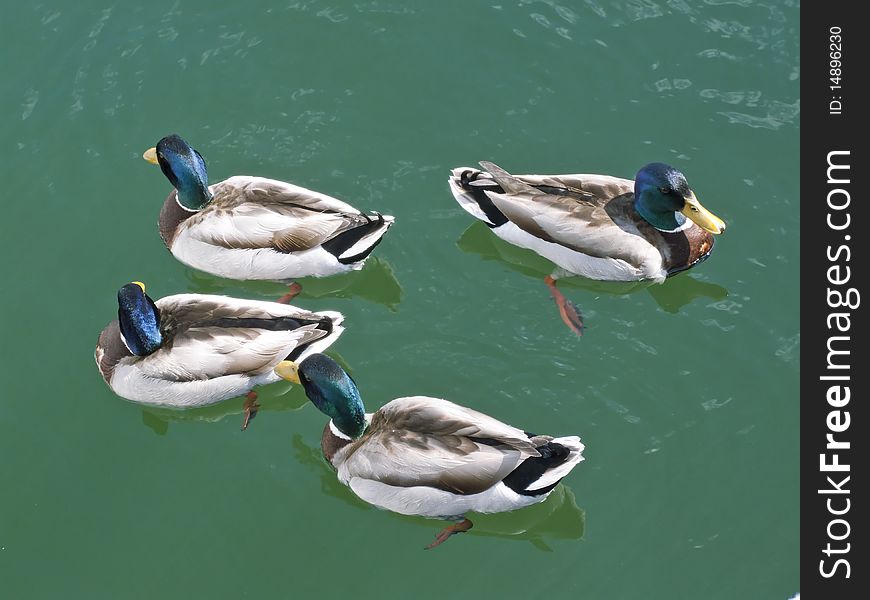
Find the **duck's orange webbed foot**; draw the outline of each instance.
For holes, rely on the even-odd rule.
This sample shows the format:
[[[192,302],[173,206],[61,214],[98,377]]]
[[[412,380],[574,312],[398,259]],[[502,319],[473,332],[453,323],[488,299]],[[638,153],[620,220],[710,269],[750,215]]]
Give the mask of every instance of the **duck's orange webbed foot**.
[[[469,530],[473,527],[473,523],[466,518],[459,522],[444,528],[442,531],[437,534],[435,541],[425,547],[426,550],[431,549],[441,544],[454,534],[467,532]]]
[[[582,335],[584,327],[582,316],[578,308],[572,302],[568,300],[556,286],[556,281],[553,277],[548,275],[544,280],[549,290],[555,301],[562,319],[568,327],[578,335]]]
[[[288,285],[288,291],[277,300],[278,303],[284,304],[288,304],[301,292],[302,288],[301,284],[297,282],[293,282]]]
[[[260,406],[257,400],[257,392],[251,391],[246,394],[246,399],[243,405],[244,411],[244,415],[243,422],[241,426],[242,431],[246,430],[250,422],[256,415]]]

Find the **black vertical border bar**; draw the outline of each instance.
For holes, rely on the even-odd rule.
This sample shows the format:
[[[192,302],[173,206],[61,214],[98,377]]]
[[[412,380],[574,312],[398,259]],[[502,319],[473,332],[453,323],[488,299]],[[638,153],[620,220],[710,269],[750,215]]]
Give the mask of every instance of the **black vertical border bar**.
[[[864,79],[870,77],[870,56],[867,51],[870,31],[859,13],[864,3],[839,0],[806,3],[801,6],[801,94],[802,98],[800,182],[801,192],[801,403],[801,595],[804,600],[870,598],[870,536],[864,527],[867,495],[858,493],[858,488],[867,489],[867,439],[866,380],[870,373],[863,342],[866,331],[863,306],[834,306],[849,289],[866,292],[870,235],[866,230],[870,187],[866,141],[870,131],[862,114],[870,109]],[[849,466],[849,471],[822,471],[821,454],[830,465],[836,453],[839,464]],[[850,448],[827,449],[829,433],[836,442],[849,442]],[[834,169],[830,174],[839,183],[829,181],[829,158],[839,165],[849,165],[849,169]],[[828,402],[829,389],[837,384],[842,387],[832,392],[835,406]],[[840,83],[831,80],[839,59]],[[836,28],[840,28],[840,57],[836,58],[837,45]],[[849,354],[830,354],[830,348],[849,350]],[[846,376],[848,380],[821,379],[830,375]],[[849,386],[850,402],[844,404],[845,386]],[[829,368],[829,358],[841,368]],[[835,312],[849,317],[831,317]]]

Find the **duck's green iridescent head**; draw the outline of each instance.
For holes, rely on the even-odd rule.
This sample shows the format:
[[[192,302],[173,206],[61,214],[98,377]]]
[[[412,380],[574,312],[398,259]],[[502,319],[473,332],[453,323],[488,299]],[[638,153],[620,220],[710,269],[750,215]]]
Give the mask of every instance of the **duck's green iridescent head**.
[[[310,355],[298,364],[292,361],[284,361],[276,367],[275,372],[285,380],[302,385],[308,397],[320,411],[329,416],[340,432],[352,439],[356,439],[362,435],[366,427],[364,407],[358,389],[354,382],[339,364],[331,358],[323,354],[317,353]]]
[[[660,231],[670,232],[679,230],[685,226],[687,218],[710,233],[719,234],[725,230],[725,222],[703,207],[689,187],[685,177],[680,171],[664,163],[650,163],[641,168],[635,179],[635,208],[644,219]]]
[[[118,293],[118,300],[119,308],[118,315],[120,331],[124,343],[133,354],[139,356],[146,356],[159,349],[162,344],[162,335],[160,331],[160,317],[154,302],[146,295],[144,283],[138,282],[133,282],[123,286]]]
[[[154,164],[158,164],[164,174],[177,191],[178,202],[184,208],[191,211],[196,211],[201,209],[212,199],[212,195],[208,188],[208,181],[206,165],[202,156],[178,135],[172,134],[161,139],[155,147],[148,150],[142,155],[145,160]]]

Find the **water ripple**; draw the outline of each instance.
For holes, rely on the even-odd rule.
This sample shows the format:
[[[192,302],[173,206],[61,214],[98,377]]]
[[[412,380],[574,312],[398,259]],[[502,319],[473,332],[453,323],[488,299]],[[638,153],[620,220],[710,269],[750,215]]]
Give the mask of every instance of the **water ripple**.
[[[45,14],[40,20],[42,25],[47,25],[51,23],[61,16],[62,13],[59,11],[53,11]]]
[[[697,54],[699,57],[706,58],[721,58],[732,61],[737,61],[741,59],[734,55],[715,48],[710,48],[702,51]]]
[[[701,97],[712,100],[718,100],[726,104],[737,105],[741,104],[751,108],[761,108],[767,110],[765,115],[756,115],[735,111],[723,111],[716,113],[725,117],[732,123],[745,125],[756,128],[779,129],[782,125],[793,123],[800,114],[800,99],[796,100],[792,103],[783,102],[778,100],[766,100],[760,90],[721,91],[714,89],[705,89],[698,92]]]
[[[394,4],[387,4],[378,1],[374,1],[365,4],[359,3],[354,4],[354,9],[359,13],[366,12],[376,14],[398,14],[407,15],[416,14],[415,9],[400,3]]]
[[[762,117],[738,112],[719,112],[718,114],[726,117],[731,123],[744,125],[755,128],[763,128],[773,130],[779,129],[784,124],[793,122],[794,118],[799,114],[799,100],[793,104],[789,104],[778,102],[773,103],[767,115]]]
[[[530,16],[533,20],[543,27],[547,28],[551,28],[551,24],[549,20],[543,15],[539,13],[531,13]]]
[[[101,11],[100,19],[97,22],[91,29],[88,35],[89,40],[83,48],[86,51],[91,49],[95,46],[100,35],[111,15],[113,9],[111,7]]]
[[[607,18],[607,13],[603,7],[599,3],[594,0],[585,0],[586,5],[597,15],[602,18]]]
[[[346,21],[349,17],[342,13],[338,12],[332,8],[326,8],[317,12],[316,15],[317,17],[324,18],[334,23],[338,23]]]
[[[625,12],[632,21],[636,21],[660,17],[665,14],[661,6],[657,3],[650,0],[631,0],[625,4]]]
[[[24,100],[22,104],[22,109],[21,119],[24,120],[28,119],[32,113],[39,100],[39,95],[38,91],[30,87],[25,93]]]
[[[779,346],[775,352],[775,356],[787,363],[794,362],[795,360],[799,360],[800,346],[800,334],[799,332],[792,336],[787,338],[779,337]]]

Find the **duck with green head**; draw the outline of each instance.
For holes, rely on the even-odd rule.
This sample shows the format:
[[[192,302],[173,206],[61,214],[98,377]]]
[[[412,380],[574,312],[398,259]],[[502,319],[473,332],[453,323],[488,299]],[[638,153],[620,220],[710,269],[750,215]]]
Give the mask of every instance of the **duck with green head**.
[[[209,186],[205,161],[200,154],[178,135],[173,134],[163,138],[143,155],[147,161],[158,165],[174,188],[165,201],[158,222],[160,234],[171,253],[185,265],[219,276],[239,280],[264,280],[287,281],[306,276],[322,277],[360,269],[393,222],[393,217],[379,214],[366,214],[335,198],[285,182],[254,176],[235,176]],[[293,286],[294,293],[298,293],[299,287]]]
[[[396,398],[372,414],[366,414],[359,391],[353,379],[331,357],[316,353],[298,361],[285,361],[277,366],[276,373],[286,380],[301,384],[312,403],[330,419],[323,431],[321,445],[324,456],[336,470],[338,479],[363,500],[378,507],[402,514],[451,520],[457,523],[445,528],[427,548],[437,546],[453,534],[466,531],[472,527],[467,512],[492,513],[506,512],[541,502],[546,499],[559,482],[582,460],[583,445],[578,436],[558,437],[531,434],[484,414],[442,399],[420,396]]]
[[[582,333],[583,322],[579,312],[555,286],[560,277],[576,275],[595,280],[663,282],[668,277],[691,268],[707,258],[713,247],[713,236],[725,231],[725,223],[702,206],[680,171],[665,163],[650,163],[639,170],[634,181],[605,175],[587,174],[541,175],[512,175],[493,163],[482,161],[483,170],[462,167],[453,169],[448,182],[454,197],[465,210],[488,225],[497,236],[514,245],[533,250],[558,266],[545,280],[565,322],[577,335]]]
[[[118,292],[118,319],[108,324],[100,334],[95,351],[95,359],[101,375],[110,388],[121,397],[147,405],[175,408],[199,407],[247,394],[243,430],[258,408],[254,387],[281,380],[273,368],[287,358],[299,359],[329,347],[343,332],[343,315],[333,311],[310,312],[285,304],[200,294],[181,294],[160,298],[155,302],[145,292],[145,286],[139,281],[122,286]]]

